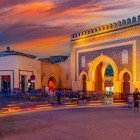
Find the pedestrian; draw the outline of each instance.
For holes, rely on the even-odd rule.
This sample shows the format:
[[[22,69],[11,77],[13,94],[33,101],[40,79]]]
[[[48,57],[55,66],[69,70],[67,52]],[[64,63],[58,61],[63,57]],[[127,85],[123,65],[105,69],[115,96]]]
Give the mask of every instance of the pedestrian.
[[[138,88],[136,88],[134,94],[133,92],[134,102],[134,108],[139,108],[139,98],[140,94],[138,90]]]
[[[48,94],[48,103],[54,104],[55,94],[54,96],[54,92],[51,88]]]
[[[133,108],[134,97],[133,97],[131,93],[129,96],[128,94],[128,106],[129,108]]]
[[[62,94],[60,90],[56,90],[55,95],[56,95],[58,104],[60,105],[61,103]]]

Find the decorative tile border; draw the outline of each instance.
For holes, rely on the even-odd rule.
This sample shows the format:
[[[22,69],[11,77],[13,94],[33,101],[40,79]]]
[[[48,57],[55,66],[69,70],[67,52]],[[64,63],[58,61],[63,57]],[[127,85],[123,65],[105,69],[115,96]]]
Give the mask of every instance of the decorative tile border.
[[[96,52],[96,50],[100,50],[100,51],[109,48],[107,49],[111,48],[110,49],[113,47],[117,48],[120,47],[124,47],[128,46],[130,47],[133,43],[131,42],[136,41],[137,41],[136,47],[137,46],[139,42],[136,40],[139,40],[140,36],[135,36],[137,37],[133,37],[122,39],[117,40],[108,42],[101,43],[87,46],[82,47],[78,48],[75,48],[75,53],[74,51],[75,59],[75,63],[76,61],[75,66],[75,78],[76,82],[78,80],[77,77],[78,76],[80,71],[78,65],[79,67],[79,61],[78,57],[79,59],[79,54],[85,52],[91,53],[92,51]],[[131,67],[132,70],[132,63],[130,67],[129,65],[129,69]],[[87,71],[86,67],[84,70]],[[131,55],[130,59],[132,57]],[[88,59],[91,60],[91,58]],[[130,54],[130,51],[129,52]],[[90,58],[90,55],[89,56]]]

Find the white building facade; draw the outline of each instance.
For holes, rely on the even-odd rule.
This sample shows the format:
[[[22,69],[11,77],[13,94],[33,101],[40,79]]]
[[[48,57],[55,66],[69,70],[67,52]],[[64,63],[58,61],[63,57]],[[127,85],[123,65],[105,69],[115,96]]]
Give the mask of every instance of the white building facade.
[[[1,57],[0,58],[0,91],[3,92],[11,92],[15,89],[19,89],[27,92],[29,84],[28,86],[29,81],[32,82],[34,82],[34,85],[36,89],[41,88],[41,62],[38,60],[26,57],[27,56],[13,55],[9,55]],[[34,81],[30,81],[33,74],[35,77]]]

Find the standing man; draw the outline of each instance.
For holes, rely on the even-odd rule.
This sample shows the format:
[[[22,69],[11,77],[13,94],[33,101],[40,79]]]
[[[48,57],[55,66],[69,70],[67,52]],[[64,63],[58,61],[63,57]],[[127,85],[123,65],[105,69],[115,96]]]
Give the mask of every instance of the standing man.
[[[59,105],[61,104],[61,100],[62,94],[60,90],[56,90],[55,94],[57,98],[57,101]]]
[[[139,98],[140,92],[139,94],[138,88],[136,88],[134,94],[133,92],[134,102],[134,108],[139,108]]]

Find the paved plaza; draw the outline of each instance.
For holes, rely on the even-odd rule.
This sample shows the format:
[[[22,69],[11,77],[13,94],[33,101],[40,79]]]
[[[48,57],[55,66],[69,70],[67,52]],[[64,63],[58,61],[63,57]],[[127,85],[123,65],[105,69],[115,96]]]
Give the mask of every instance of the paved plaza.
[[[77,107],[64,109],[54,110],[48,110],[33,112],[24,112],[17,114],[6,115],[0,118],[0,140],[57,140],[139,140],[140,134],[140,124],[139,126],[140,118],[140,109],[130,109],[123,107],[118,107],[100,106],[98,107]]]

